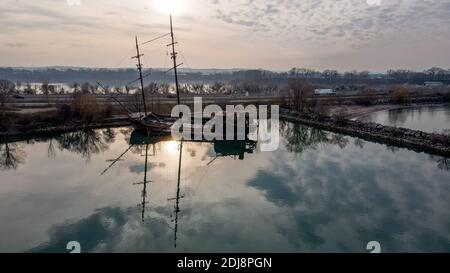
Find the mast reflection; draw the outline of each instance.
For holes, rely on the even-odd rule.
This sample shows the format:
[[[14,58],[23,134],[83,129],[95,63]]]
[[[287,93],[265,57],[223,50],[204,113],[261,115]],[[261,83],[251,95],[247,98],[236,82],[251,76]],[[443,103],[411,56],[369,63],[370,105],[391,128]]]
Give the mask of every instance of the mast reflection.
[[[179,216],[181,212],[180,203],[181,199],[186,197],[181,192],[182,159],[183,157],[183,147],[186,142],[205,143],[209,143],[213,145],[215,154],[216,154],[215,158],[206,165],[209,165],[219,158],[229,157],[235,159],[244,160],[246,154],[251,154],[256,150],[257,142],[248,140],[236,141],[221,141],[217,140],[213,141],[202,140],[198,141],[191,141],[184,140],[179,141],[178,150],[179,154],[178,163],[177,180],[175,197],[167,199],[169,201],[175,201],[174,209],[171,222],[174,224],[174,228],[169,227],[174,230],[174,248],[178,247]],[[174,141],[170,135],[151,135],[145,130],[133,130],[129,139],[129,146],[118,158],[111,160],[111,164],[100,174],[103,175],[107,172],[129,152],[135,147],[145,147],[145,154],[142,155],[145,159],[143,180],[132,185],[142,185],[142,202],[138,205],[142,207],[141,214],[142,223],[145,221],[145,212],[146,208],[149,203],[148,196],[149,191],[148,184],[153,182],[149,179],[148,172],[148,165],[149,149],[152,145],[155,152],[155,145]]]

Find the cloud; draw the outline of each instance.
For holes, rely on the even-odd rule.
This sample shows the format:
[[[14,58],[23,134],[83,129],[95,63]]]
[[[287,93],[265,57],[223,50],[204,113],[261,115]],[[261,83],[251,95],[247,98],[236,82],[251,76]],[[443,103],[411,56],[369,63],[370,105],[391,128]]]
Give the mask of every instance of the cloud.
[[[378,6],[378,0],[360,0],[195,0],[191,0],[184,13],[176,17],[175,29],[181,45],[196,67],[237,67],[286,69],[298,65],[321,69],[357,69],[382,70],[407,66],[411,69],[422,69],[435,65],[448,66],[446,47],[450,42],[450,15],[450,0],[381,0]],[[130,1],[110,0],[82,1],[81,5],[67,5],[67,1],[57,0],[26,1],[22,0],[5,0],[0,11],[1,39],[27,42],[26,38],[33,40],[33,53],[40,52],[33,59],[36,63],[28,65],[46,65],[45,62],[58,63],[65,59],[64,65],[114,65],[118,60],[112,61],[100,47],[109,46],[111,55],[122,55],[126,43],[135,35],[151,38],[165,33],[169,27],[167,18],[156,12],[151,1],[137,0]],[[90,45],[90,50],[86,46],[77,59],[62,58],[60,53],[49,50],[49,42],[54,41],[77,41],[77,44]],[[19,66],[18,59],[5,53],[1,56],[2,65],[14,63]],[[163,66],[166,62],[164,58],[159,58],[155,66]],[[425,61],[417,52],[428,52]],[[394,59],[385,57],[386,53],[399,57]],[[3,48],[9,48],[4,41]],[[24,63],[31,58],[23,58]],[[90,63],[78,63],[86,60]],[[405,47],[410,53],[406,54]],[[349,55],[352,60],[347,61]]]
[[[23,42],[17,42],[13,43],[7,43],[6,46],[16,48],[23,48],[28,46],[28,44]]]
[[[271,1],[257,1],[240,0],[236,1],[214,1],[217,7],[216,18],[230,24],[244,26],[256,31],[263,29],[274,35],[283,36],[300,41],[310,40],[315,41],[325,39],[331,41],[345,41],[349,43],[363,44],[382,37],[389,37],[393,33],[418,33],[426,35],[430,33],[438,33],[450,39],[450,34],[447,30],[449,26],[448,14],[450,1],[428,1],[418,0],[382,1],[380,6],[377,1],[371,1],[369,5],[363,1],[347,0],[338,1],[318,0],[290,1],[285,0]]]

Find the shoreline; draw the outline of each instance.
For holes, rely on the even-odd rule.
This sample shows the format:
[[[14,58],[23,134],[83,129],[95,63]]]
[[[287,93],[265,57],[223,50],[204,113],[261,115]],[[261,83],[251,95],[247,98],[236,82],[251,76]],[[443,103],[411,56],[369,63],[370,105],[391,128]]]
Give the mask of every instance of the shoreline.
[[[280,115],[281,119],[332,132],[346,135],[377,143],[396,146],[402,148],[406,148],[418,152],[423,152],[445,157],[450,157],[450,136],[440,134],[430,133],[414,130],[381,125],[381,124],[370,122],[364,122],[356,120],[344,120],[339,122],[334,120],[330,117],[326,117],[319,120],[317,117],[284,109]]]
[[[449,137],[441,134],[430,133],[404,128],[392,127],[370,122],[364,122],[359,119],[372,113],[389,110],[420,107],[430,107],[449,106],[450,104],[446,103],[434,104],[428,103],[426,104],[393,105],[355,106],[349,109],[349,113],[345,116],[346,120],[340,123],[336,122],[331,117],[327,117],[320,119],[316,117],[291,111],[285,109],[281,109],[280,118],[286,120],[329,131],[356,137],[374,142],[406,148],[416,151],[434,154],[446,157],[450,157],[450,150]],[[36,138],[46,138],[55,136],[61,134],[82,130],[87,130],[126,127],[131,125],[130,121],[125,116],[118,116],[93,123],[85,124],[74,122],[68,124],[43,126],[37,129],[29,129],[25,128],[20,130],[5,132],[0,132],[0,142],[6,142],[24,141]],[[336,107],[331,111],[337,111],[340,107]]]
[[[9,132],[0,132],[0,142],[11,142],[24,141],[37,138],[44,138],[53,137],[62,134],[69,133],[82,130],[89,130],[102,129],[123,127],[130,126],[131,124],[128,119],[120,118],[114,118],[106,120],[89,124],[75,124],[56,126],[50,126],[38,129],[30,130],[25,130]]]
[[[347,114],[345,115],[347,119],[358,119],[363,118],[371,114],[382,111],[386,111],[402,109],[410,109],[420,107],[450,107],[450,103],[417,103],[415,104],[400,105],[396,104],[384,104],[369,106],[360,106],[356,105],[347,107]],[[342,107],[337,106],[332,108],[331,112],[334,113]]]

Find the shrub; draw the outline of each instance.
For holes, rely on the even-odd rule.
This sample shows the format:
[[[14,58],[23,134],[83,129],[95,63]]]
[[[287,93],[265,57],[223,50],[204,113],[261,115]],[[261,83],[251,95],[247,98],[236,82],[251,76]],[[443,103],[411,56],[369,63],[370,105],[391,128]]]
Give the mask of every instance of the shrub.
[[[347,109],[344,107],[340,107],[332,116],[332,120],[336,123],[341,124],[345,124],[347,121]]]
[[[322,119],[329,116],[330,112],[330,108],[328,104],[325,102],[324,102],[317,100],[313,100],[313,105],[311,105],[311,111],[314,115],[316,117],[320,119]]]
[[[402,86],[398,86],[394,88],[391,93],[391,102],[395,104],[405,104],[409,102],[411,97],[409,90],[406,87]]]
[[[57,113],[57,117],[58,121],[62,122],[66,122],[71,120],[72,119],[74,114],[71,106],[66,104],[62,104],[58,109]]]
[[[94,122],[99,120],[104,112],[104,106],[98,103],[97,99],[93,96],[84,94],[75,94],[72,107],[73,108],[74,116],[79,119],[86,122]]]
[[[365,105],[367,106],[375,104],[376,100],[376,92],[372,90],[368,89],[366,89],[358,93],[358,98],[356,99],[356,103],[361,105]]]
[[[450,102],[450,92],[446,92],[443,96],[445,102]]]

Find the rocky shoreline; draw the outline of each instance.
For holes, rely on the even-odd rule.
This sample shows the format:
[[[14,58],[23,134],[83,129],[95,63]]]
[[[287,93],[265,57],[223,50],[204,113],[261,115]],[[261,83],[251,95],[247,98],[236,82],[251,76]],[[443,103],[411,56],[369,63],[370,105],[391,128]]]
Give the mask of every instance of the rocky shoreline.
[[[368,123],[356,120],[347,120],[349,119],[340,120],[330,117],[316,117],[311,115],[285,109],[281,109],[280,118],[287,121],[300,123],[309,126],[337,133],[349,135],[373,142],[405,148],[419,152],[423,152],[450,158],[450,136],[440,134],[424,132],[410,129],[387,126],[375,123]]]
[[[113,118],[107,119],[97,122],[86,124],[81,122],[77,123],[76,122],[72,122],[62,125],[45,126],[40,128],[26,129],[15,130],[7,132],[0,132],[0,142],[9,142],[22,141],[34,138],[41,138],[52,137],[61,134],[73,132],[81,130],[89,130],[109,128],[114,128],[128,126],[130,125],[129,119],[120,117],[121,118]]]

